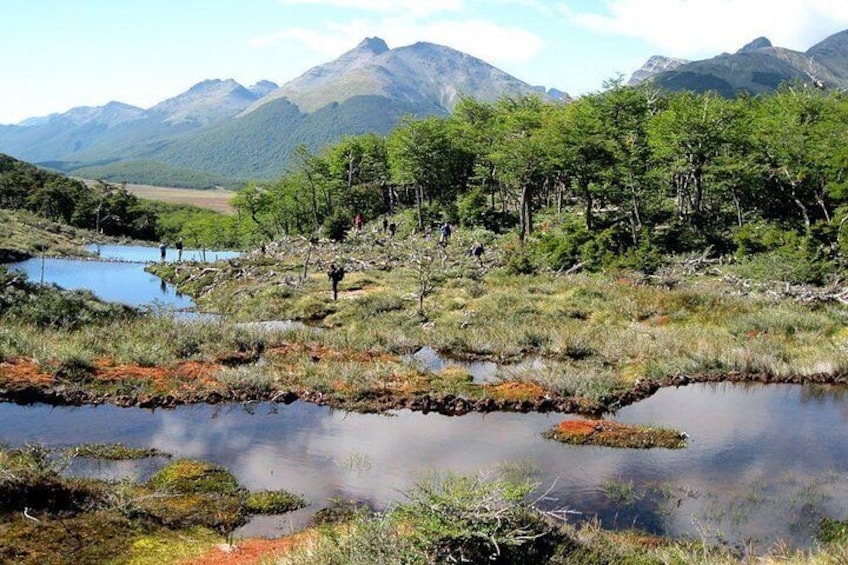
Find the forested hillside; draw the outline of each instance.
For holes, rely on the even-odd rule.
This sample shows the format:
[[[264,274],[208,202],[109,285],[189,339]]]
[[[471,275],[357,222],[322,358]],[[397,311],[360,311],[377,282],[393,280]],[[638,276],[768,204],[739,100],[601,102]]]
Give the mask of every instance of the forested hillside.
[[[464,100],[450,116],[407,121],[384,138],[374,135],[350,137],[318,154],[299,151],[295,168],[275,182],[245,187],[236,201],[260,238],[271,238],[284,233],[340,233],[357,212],[372,220],[383,214],[401,214],[411,228],[427,230],[443,220],[500,231],[515,230],[525,245],[513,258],[516,269],[599,269],[620,263],[651,271],[669,254],[691,252],[749,257],[764,254],[772,259],[766,268],[778,267],[774,276],[817,283],[839,270],[847,243],[848,186],[845,179],[848,162],[848,100],[844,94],[789,84],[774,94],[726,99],[715,94],[663,93],[648,86],[633,89],[617,84],[567,105],[543,103],[539,98],[504,99],[493,104]]]
[[[241,241],[238,219],[228,217],[218,213],[189,206],[157,203],[140,199],[123,186],[100,181],[90,187],[82,182],[63,175],[44,170],[0,153],[0,209],[13,210],[24,210],[46,219],[79,228],[88,229],[100,234],[154,241],[162,239],[173,240],[182,237],[191,245],[200,246],[231,247],[238,246]]]

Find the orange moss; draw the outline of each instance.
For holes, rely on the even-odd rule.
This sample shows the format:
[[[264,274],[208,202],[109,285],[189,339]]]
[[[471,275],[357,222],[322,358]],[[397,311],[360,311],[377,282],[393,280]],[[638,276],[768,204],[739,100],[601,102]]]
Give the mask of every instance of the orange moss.
[[[197,557],[181,560],[178,565],[251,565],[269,561],[273,557],[282,555],[294,548],[303,544],[315,536],[307,531],[295,535],[277,539],[249,539],[240,541],[231,546],[224,545],[212,547],[206,554]]]
[[[14,358],[0,363],[0,382],[3,386],[14,389],[30,387],[44,387],[54,385],[54,378],[49,374],[43,371],[40,364],[33,360],[22,358]]]
[[[498,399],[519,401],[524,400],[535,400],[546,395],[547,391],[539,385],[531,383],[507,382],[494,385],[484,385],[484,388],[490,396]]]
[[[217,388],[218,382],[214,376],[223,369],[223,365],[194,361],[186,361],[174,367],[147,367],[131,364],[97,366],[95,372],[95,378],[102,381],[115,382],[133,379],[138,380],[148,381],[158,388],[170,388],[176,384],[191,384],[190,388]]]
[[[634,448],[651,448],[655,447],[674,448],[681,448],[685,446],[685,434],[672,430],[657,428],[624,425],[619,423],[605,420],[565,420],[551,430],[544,433],[544,437],[566,443],[580,445],[595,445],[611,447]]]

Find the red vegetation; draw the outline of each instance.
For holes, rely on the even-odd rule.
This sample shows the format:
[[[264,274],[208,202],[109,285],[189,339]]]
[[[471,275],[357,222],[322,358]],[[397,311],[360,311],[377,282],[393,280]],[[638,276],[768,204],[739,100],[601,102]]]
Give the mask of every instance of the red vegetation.
[[[270,558],[281,555],[305,542],[312,536],[306,532],[278,539],[251,539],[240,541],[232,546],[215,546],[201,556],[180,561],[178,565],[252,565],[267,562],[272,562]]]
[[[37,362],[31,359],[19,358],[14,358],[0,363],[0,385],[7,388],[14,389],[19,389],[31,387],[39,388],[54,385],[54,378],[49,374],[44,372],[41,367]]]

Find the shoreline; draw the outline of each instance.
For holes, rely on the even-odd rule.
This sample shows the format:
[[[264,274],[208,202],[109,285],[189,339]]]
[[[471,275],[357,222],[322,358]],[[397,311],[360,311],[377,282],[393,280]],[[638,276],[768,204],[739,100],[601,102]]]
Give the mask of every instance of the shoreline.
[[[592,417],[614,414],[619,409],[649,398],[661,389],[696,384],[744,384],[761,385],[776,384],[842,386],[848,385],[848,374],[835,374],[795,375],[783,377],[765,374],[750,374],[732,373],[673,376],[658,380],[641,380],[629,389],[602,398],[595,402],[580,397],[563,397],[554,393],[532,397],[513,399],[488,396],[477,398],[448,394],[440,396],[432,393],[405,395],[377,392],[355,398],[346,398],[337,394],[305,389],[295,390],[271,390],[260,393],[235,389],[200,391],[192,394],[130,395],[96,392],[62,384],[26,385],[0,388],[0,401],[22,405],[43,404],[55,406],[111,405],[124,408],[167,409],[185,405],[236,403],[243,404],[269,402],[288,404],[299,401],[357,413],[384,413],[396,410],[408,410],[425,414],[432,412],[448,416],[459,416],[471,413],[513,412],[518,413],[556,413]],[[0,377],[9,364],[0,362]]]

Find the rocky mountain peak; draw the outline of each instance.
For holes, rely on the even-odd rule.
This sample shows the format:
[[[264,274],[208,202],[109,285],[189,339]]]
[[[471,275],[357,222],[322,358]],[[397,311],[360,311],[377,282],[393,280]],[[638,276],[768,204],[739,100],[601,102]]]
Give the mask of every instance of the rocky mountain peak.
[[[630,86],[634,86],[660,73],[672,70],[689,62],[684,59],[674,58],[657,55],[654,55],[648,59],[644,65],[633,73],[627,84]]]
[[[195,84],[189,90],[155,105],[150,111],[164,116],[163,121],[170,123],[192,122],[200,124],[205,124],[234,115],[243,109],[258,97],[233,79],[209,79]]]
[[[757,50],[759,49],[772,47],[773,45],[769,39],[763,36],[757,38],[745,45],[736,52],[739,53],[743,53]]]
[[[247,89],[252,93],[258,98],[260,98],[279,88],[279,86],[277,83],[267,80],[262,80],[254,84]]]
[[[390,50],[388,46],[384,40],[378,37],[369,37],[360,42],[354,49],[353,51],[368,51],[376,55],[383,53]]]

